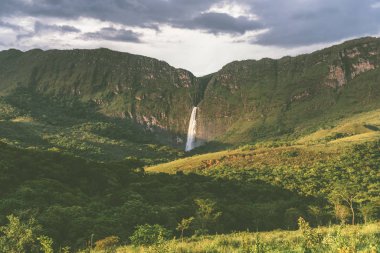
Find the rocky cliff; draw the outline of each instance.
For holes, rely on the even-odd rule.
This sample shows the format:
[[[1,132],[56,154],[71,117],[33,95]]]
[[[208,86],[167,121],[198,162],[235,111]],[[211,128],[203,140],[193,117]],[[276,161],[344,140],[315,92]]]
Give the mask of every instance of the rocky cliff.
[[[380,106],[380,72],[378,68],[380,61],[380,39],[374,38],[365,38],[354,40],[309,54],[302,55],[295,57],[285,57],[278,60],[267,59],[232,62],[213,75],[207,86],[204,97],[199,106],[199,138],[205,140],[218,139],[224,142],[236,143],[252,141],[256,139],[282,135],[301,134],[302,130],[306,131],[327,124],[335,119],[357,112]]]
[[[11,93],[18,87],[23,87],[45,97],[75,97],[82,101],[92,102],[99,112],[109,117],[128,118],[163,137],[163,141],[168,141],[175,145],[183,146],[192,106],[199,105],[198,124],[198,139],[202,142],[212,140],[229,143],[238,143],[249,142],[262,138],[300,134],[344,116],[368,109],[380,107],[380,38],[363,38],[354,40],[309,54],[292,57],[285,57],[278,60],[268,59],[232,62],[216,73],[204,77],[198,78],[188,71],[172,67],[166,63],[151,58],[103,49],[91,50],[33,50],[25,52],[10,50],[0,52],[0,92],[5,96]]]
[[[56,97],[60,98],[69,97],[74,97],[84,101],[90,101],[97,107],[99,112],[111,117],[130,118],[146,128],[158,133],[170,133],[172,144],[178,142],[180,145],[187,128],[189,113],[195,102],[198,82],[194,75],[188,71],[174,68],[164,62],[151,58],[113,51],[106,49],[99,49],[95,50],[51,50],[47,51],[35,50],[24,52],[13,50],[4,51],[0,53],[0,91],[4,94],[8,94],[18,87],[23,87],[31,90],[42,96]]]

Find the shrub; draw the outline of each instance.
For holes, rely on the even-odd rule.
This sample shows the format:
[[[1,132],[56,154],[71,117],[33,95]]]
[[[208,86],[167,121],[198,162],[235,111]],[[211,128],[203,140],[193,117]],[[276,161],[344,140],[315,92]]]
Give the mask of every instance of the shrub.
[[[41,250],[45,253],[53,253],[53,241],[50,237],[46,236],[41,236],[36,239],[40,242],[41,248]]]
[[[107,252],[112,252],[116,249],[118,242],[119,244],[120,238],[117,236],[109,236],[105,238],[97,241],[95,243],[95,249],[98,250],[104,250]]]
[[[207,234],[209,233],[209,229],[213,226],[222,214],[222,212],[217,212],[216,207],[216,202],[209,199],[195,199],[195,202],[197,206],[196,216],[195,220],[197,229],[196,231],[196,235],[202,235]]]
[[[303,241],[303,247],[306,253],[307,252],[313,252],[314,249],[319,245],[322,240],[322,235],[316,232],[310,227],[309,223],[305,221],[301,216],[298,220],[298,225],[302,235]]]
[[[146,224],[144,225],[140,225],[136,227],[136,229],[133,234],[130,238],[132,244],[136,246],[143,245],[148,245],[159,244],[168,239],[171,235],[170,231],[163,227],[157,224],[153,225]]]
[[[32,248],[36,246],[36,231],[39,230],[39,227],[34,219],[30,219],[29,221],[25,223],[21,222],[19,218],[13,215],[9,215],[7,218],[9,222],[7,225],[0,227],[0,252],[16,252],[21,253],[31,251],[31,247]]]

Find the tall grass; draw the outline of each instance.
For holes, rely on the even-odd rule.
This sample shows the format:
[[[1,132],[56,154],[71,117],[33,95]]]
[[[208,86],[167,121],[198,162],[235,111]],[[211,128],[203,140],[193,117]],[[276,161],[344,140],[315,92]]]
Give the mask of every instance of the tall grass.
[[[177,239],[173,239],[165,242],[150,246],[143,246],[139,247],[133,246],[122,246],[111,252],[122,253],[206,253],[251,253],[274,252],[283,253],[287,252],[292,253],[299,253],[314,252],[319,253],[326,252],[349,253],[376,253],[380,252],[380,223],[371,223],[373,224],[350,226],[337,226],[313,228],[302,228],[296,231],[283,231],[261,232],[256,233],[248,232],[237,232],[232,234],[194,237],[187,238],[183,242]],[[103,253],[111,251],[93,251],[93,253]]]

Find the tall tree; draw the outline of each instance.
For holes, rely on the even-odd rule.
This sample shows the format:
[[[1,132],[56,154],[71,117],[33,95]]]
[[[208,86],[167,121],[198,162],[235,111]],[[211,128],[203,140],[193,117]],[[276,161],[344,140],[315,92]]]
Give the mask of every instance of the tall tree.
[[[335,204],[335,206],[340,206],[338,205],[343,204],[349,208],[351,213],[351,222],[353,226],[355,223],[355,204],[359,202],[358,201],[361,195],[357,185],[347,182],[344,184],[342,183],[336,184],[329,197],[331,202]]]
[[[188,218],[183,218],[180,223],[178,223],[176,230],[180,232],[181,232],[181,239],[183,242],[183,239],[184,231],[190,228],[190,226],[194,219],[194,217],[190,217]]]
[[[215,224],[215,223],[222,214],[222,212],[216,210],[216,202],[209,199],[196,199],[195,202],[197,206],[196,217],[196,222],[198,226],[198,228],[197,233],[202,234],[207,234],[212,225]]]

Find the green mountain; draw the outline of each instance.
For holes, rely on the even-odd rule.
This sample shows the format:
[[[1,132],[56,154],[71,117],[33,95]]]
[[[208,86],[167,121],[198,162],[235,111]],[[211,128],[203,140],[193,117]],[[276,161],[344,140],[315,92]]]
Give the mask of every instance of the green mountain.
[[[101,114],[113,118],[130,119],[148,129],[153,129],[161,133],[170,132],[170,136],[176,136],[183,137],[183,129],[187,128],[187,115],[182,112],[190,110],[196,99],[197,79],[188,71],[171,67],[167,63],[150,58],[112,51],[105,49],[95,50],[52,50],[48,51],[32,50],[24,53],[16,50],[4,51],[0,53],[0,91],[4,94],[9,94],[20,88],[28,89],[35,95],[61,99],[75,98],[82,102],[89,103]],[[176,137],[171,142],[175,143]]]
[[[378,81],[380,77],[379,65],[380,59],[380,39],[374,38],[365,38],[351,41],[312,53],[293,57],[285,57],[278,60],[264,59],[258,61],[250,60],[230,63],[213,75],[205,90],[204,97],[200,104],[199,126],[200,138],[207,140],[217,139],[223,142],[232,143],[252,142],[259,139],[282,136],[289,136],[294,137],[314,131],[336,120],[356,113],[378,108],[380,104],[380,86]]]
[[[172,159],[181,155],[178,151],[158,144],[169,143],[175,146],[181,145],[188,116],[181,112],[191,109],[193,103],[191,94],[195,92],[197,83],[193,75],[187,71],[173,68],[166,63],[145,57],[115,52],[105,49],[92,50],[53,51],[32,50],[24,53],[16,50],[4,51],[0,53],[0,90],[1,94],[0,123],[1,140],[25,148],[55,149],[94,159],[107,160],[119,160],[129,156],[138,156],[147,160],[156,161],[168,158]]]
[[[59,104],[63,109],[70,105],[67,110],[75,112],[89,110],[99,116],[104,116],[106,120],[117,120],[134,124],[139,130],[153,133],[148,142],[156,144],[161,143],[183,148],[192,106],[198,105],[197,134],[198,142],[213,141],[223,144],[234,144],[249,143],[266,139],[293,139],[328,126],[337,120],[357,113],[377,109],[380,105],[379,67],[380,38],[363,38],[354,40],[309,54],[292,57],[285,57],[278,60],[267,59],[232,62],[217,72],[204,77],[198,78],[186,70],[176,69],[164,62],[146,57],[111,51],[106,49],[88,50],[33,50],[26,52],[10,50],[0,52],[0,91],[10,110],[18,110],[19,104],[32,99],[37,107],[39,100],[45,101],[41,109],[49,109],[54,115],[61,113],[54,108]],[[39,117],[52,118],[45,111]],[[20,98],[20,93],[28,94],[29,98]]]

